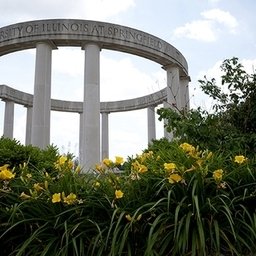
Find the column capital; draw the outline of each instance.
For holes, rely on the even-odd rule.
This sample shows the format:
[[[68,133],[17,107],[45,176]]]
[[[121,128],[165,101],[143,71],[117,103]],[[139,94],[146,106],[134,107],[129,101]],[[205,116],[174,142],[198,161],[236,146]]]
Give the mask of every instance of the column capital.
[[[81,48],[82,50],[86,50],[86,47],[90,45],[95,46],[97,46],[101,52],[102,46],[102,44],[100,43],[89,42],[85,42],[81,44]]]
[[[42,44],[46,44],[52,48],[50,49],[58,49],[58,48],[55,43],[51,40],[44,40],[37,42],[36,46],[37,45]]]
[[[191,82],[191,77],[188,75],[182,75],[179,77],[181,78],[179,79],[184,81],[185,80],[189,82]]]
[[[166,71],[171,68],[175,68],[175,67],[179,69],[179,68],[178,64],[174,63],[173,63],[171,64],[170,64],[162,66],[162,69],[166,70]]]

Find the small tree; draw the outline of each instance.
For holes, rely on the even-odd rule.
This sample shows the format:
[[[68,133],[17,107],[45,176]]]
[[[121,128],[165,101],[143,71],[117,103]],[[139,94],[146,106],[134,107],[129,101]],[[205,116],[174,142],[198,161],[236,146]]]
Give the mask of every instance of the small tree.
[[[220,67],[224,74],[221,77],[221,85],[217,85],[216,79],[207,80],[206,75],[203,80],[199,80],[200,86],[203,92],[213,99],[217,103],[213,106],[214,114],[200,108],[186,112],[162,108],[158,110],[159,120],[165,119],[167,131],[172,132],[176,138],[204,147],[214,150],[220,149],[246,153],[255,153],[256,147],[256,74],[248,74],[244,69],[243,65],[239,61],[236,57],[224,60]]]

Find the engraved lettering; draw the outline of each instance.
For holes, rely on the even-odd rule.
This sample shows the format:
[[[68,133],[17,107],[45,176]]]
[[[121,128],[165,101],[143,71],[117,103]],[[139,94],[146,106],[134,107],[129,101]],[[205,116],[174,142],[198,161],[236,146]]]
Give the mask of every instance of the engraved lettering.
[[[71,24],[71,27],[70,27],[72,31],[78,31],[79,29],[79,25],[75,23]]]
[[[29,34],[33,32],[33,26],[32,25],[28,25],[28,27],[27,25],[25,29],[26,33],[28,33]]]

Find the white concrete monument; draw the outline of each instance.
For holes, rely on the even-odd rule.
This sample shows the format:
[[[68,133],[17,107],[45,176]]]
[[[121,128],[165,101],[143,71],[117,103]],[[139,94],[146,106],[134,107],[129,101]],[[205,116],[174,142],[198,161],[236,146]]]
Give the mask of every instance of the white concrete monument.
[[[34,95],[27,94],[4,85],[0,85],[0,98],[5,101],[4,136],[13,138],[14,103],[24,105],[27,109],[26,144],[31,144],[44,149],[50,142],[50,110],[70,112],[80,113],[79,159],[85,170],[92,168],[103,158],[108,157],[108,116],[113,112],[129,111],[144,108],[148,108],[148,142],[155,138],[155,118],[154,109],[159,104],[180,109],[189,107],[189,97],[188,84],[190,80],[188,73],[188,68],[186,60],[176,48],[159,38],[144,32],[135,29],[114,24],[94,21],[67,19],[55,19],[51,20],[38,20],[15,24],[0,28],[0,56],[25,49],[36,48],[36,59],[34,85]],[[100,53],[101,49],[115,50],[140,56],[158,63],[167,71],[167,87],[155,93],[134,99],[112,102],[100,102]],[[51,99],[51,61],[52,50],[62,46],[73,46],[80,47],[85,53],[84,78],[84,98],[83,102],[64,101]],[[100,125],[100,113],[102,117],[102,129]],[[100,133],[103,138],[100,140]]]

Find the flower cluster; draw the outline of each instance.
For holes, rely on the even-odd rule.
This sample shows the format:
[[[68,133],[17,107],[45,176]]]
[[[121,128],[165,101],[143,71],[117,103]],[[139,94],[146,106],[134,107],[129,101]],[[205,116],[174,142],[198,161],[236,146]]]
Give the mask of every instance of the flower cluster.
[[[62,202],[68,205],[70,205],[74,204],[78,202],[81,202],[77,199],[77,195],[73,193],[71,193],[67,196],[66,197],[64,192],[60,193],[55,193],[53,194],[51,199],[52,203],[58,203]]]
[[[118,172],[124,161],[123,157],[119,156],[115,156],[115,161],[111,161],[113,160],[107,158],[103,159],[103,161],[95,166],[96,171],[101,172],[99,173],[104,173],[108,171],[111,171]]]
[[[72,169],[74,166],[74,164],[72,160],[66,156],[65,155],[61,155],[54,164],[55,168],[58,170],[64,171],[68,170],[68,171],[72,170]]]

